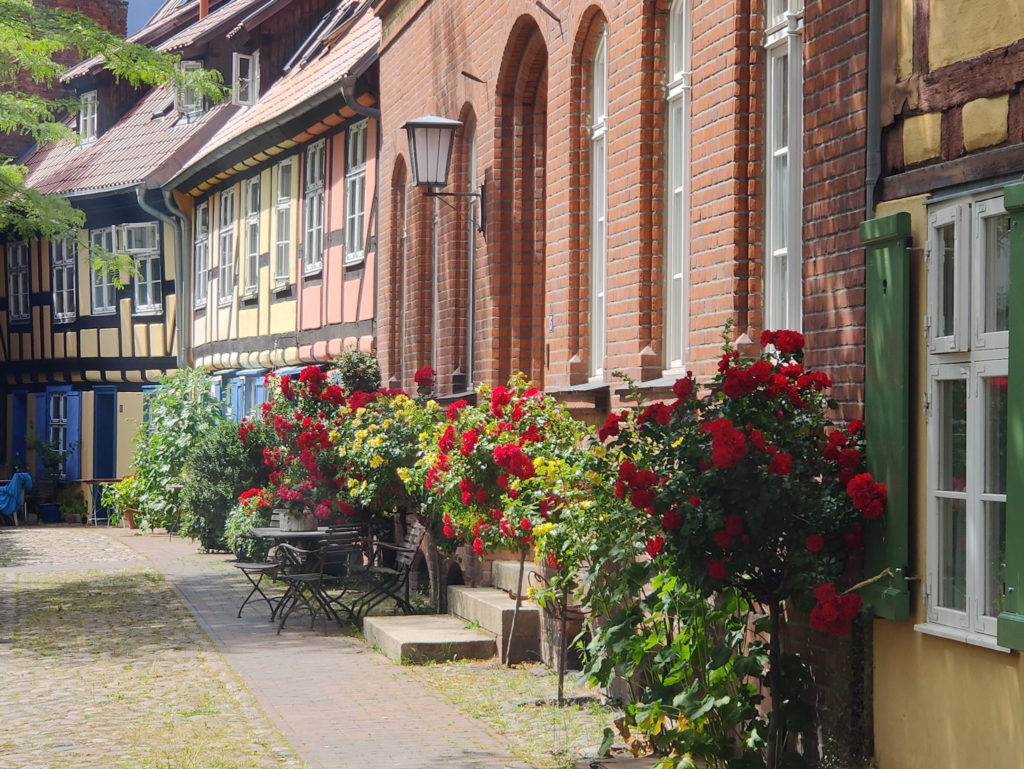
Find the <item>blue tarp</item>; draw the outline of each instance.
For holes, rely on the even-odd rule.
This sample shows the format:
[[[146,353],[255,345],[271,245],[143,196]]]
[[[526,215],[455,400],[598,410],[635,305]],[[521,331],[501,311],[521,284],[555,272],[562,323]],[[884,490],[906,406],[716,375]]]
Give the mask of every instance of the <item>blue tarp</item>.
[[[33,485],[31,476],[25,472],[19,472],[14,474],[11,480],[0,486],[0,514],[13,517],[22,506],[25,492],[31,490]]]

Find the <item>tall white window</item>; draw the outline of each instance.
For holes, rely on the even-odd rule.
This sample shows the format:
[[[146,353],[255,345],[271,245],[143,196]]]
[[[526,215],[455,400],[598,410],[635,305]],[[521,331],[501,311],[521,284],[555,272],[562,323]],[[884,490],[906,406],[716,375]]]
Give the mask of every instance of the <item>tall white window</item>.
[[[249,54],[233,53],[232,101],[234,104],[250,106],[257,103],[259,95],[259,51]]]
[[[1000,198],[972,198],[933,207],[929,214],[927,333],[929,342],[928,423],[928,574],[925,588],[928,622],[919,628],[954,638],[992,643],[1003,595],[1005,547],[1007,452],[1007,379],[1009,256],[1009,221]]]
[[[116,309],[116,288],[114,284],[114,276],[108,272],[98,271],[93,266],[91,273],[92,315],[112,314]],[[93,249],[112,254],[114,250],[114,227],[108,227],[90,231],[90,239]]]
[[[204,98],[201,92],[194,88],[184,87],[177,89],[175,97],[175,108],[189,123],[198,118],[204,113]],[[202,62],[189,60],[180,62],[179,69],[187,73],[202,70]]]
[[[260,230],[259,224],[260,210],[260,178],[258,175],[246,181],[245,186],[245,254],[244,277],[244,294],[251,295],[256,293],[258,285],[258,274]]]
[[[323,252],[323,228],[325,189],[326,148],[325,141],[321,140],[309,146],[306,153],[304,206],[305,222],[303,257],[303,273],[315,272],[321,268]]]
[[[135,314],[155,314],[162,311],[162,282],[163,278],[162,259],[159,247],[157,224],[153,223],[123,224],[118,230],[118,251],[132,257],[138,274],[133,279],[134,290]]]
[[[602,32],[595,49],[591,72],[590,127],[590,251],[590,372],[593,377],[603,373],[606,332],[606,277],[607,271],[606,252],[607,206],[607,133],[608,125],[607,74],[607,32]]]
[[[194,248],[194,287],[193,294],[195,307],[203,307],[207,304],[209,289],[209,265],[210,249],[209,245],[210,231],[210,206],[208,200],[196,206],[195,219]]]
[[[767,66],[766,101],[767,106],[765,126],[766,138],[765,158],[767,199],[765,223],[764,304],[764,327],[800,329],[802,325],[801,211],[802,207],[801,154],[803,127],[803,96],[802,55],[803,12],[802,0],[771,0],[768,5],[766,40]]]
[[[666,363],[667,369],[679,369],[685,365],[689,330],[688,293],[689,215],[690,138],[689,133],[691,80],[690,43],[690,16],[688,0],[675,0],[670,10],[668,25],[667,63],[666,172],[665,311]]]
[[[76,280],[77,242],[69,237],[51,240],[50,245],[52,277],[53,318],[55,322],[64,323],[73,321],[76,317]]]
[[[90,91],[81,95],[79,117],[78,115],[79,134],[82,144],[94,141],[98,135],[98,96],[96,91]]]
[[[12,322],[27,322],[30,318],[30,273],[28,244],[22,243],[8,243],[6,248],[7,256],[8,289],[9,303],[9,317]]]
[[[364,215],[365,197],[367,122],[365,120],[349,128],[348,135],[346,166],[345,199],[346,222],[345,227],[345,251],[344,260],[346,264],[356,263],[364,259]]]
[[[234,189],[224,189],[220,194],[219,220],[218,279],[218,304],[224,304],[229,303],[233,297],[235,261],[234,238],[235,203]]]
[[[275,286],[282,286],[289,282],[292,258],[291,215],[293,164],[293,160],[290,158],[277,164],[275,208],[276,227],[274,267],[274,278]]]

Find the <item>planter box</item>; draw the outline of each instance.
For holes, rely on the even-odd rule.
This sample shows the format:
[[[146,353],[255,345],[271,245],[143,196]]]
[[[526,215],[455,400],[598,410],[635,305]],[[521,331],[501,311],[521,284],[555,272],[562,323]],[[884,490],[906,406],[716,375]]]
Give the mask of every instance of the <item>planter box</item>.
[[[44,503],[39,506],[40,519],[42,523],[59,523],[61,519],[59,504],[55,503]]]

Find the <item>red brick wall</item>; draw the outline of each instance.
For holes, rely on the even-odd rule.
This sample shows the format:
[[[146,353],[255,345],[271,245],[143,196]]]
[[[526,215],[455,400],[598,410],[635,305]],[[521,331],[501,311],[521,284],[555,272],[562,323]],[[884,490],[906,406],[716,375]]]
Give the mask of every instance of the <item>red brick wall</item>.
[[[552,0],[544,5],[556,19],[525,0],[500,4],[465,2],[429,2],[381,43],[381,100],[389,117],[382,138],[381,172],[389,178],[399,157],[408,158],[402,122],[421,115],[475,116],[479,181],[487,181],[487,233],[477,237],[475,339],[477,381],[498,382],[520,367],[549,390],[585,382],[588,370],[588,150],[589,64],[595,25],[607,23],[609,88],[606,372],[621,370],[638,379],[657,378],[663,369],[664,65],[668,1],[587,3],[580,0]],[[760,0],[696,0],[693,10],[689,367],[707,376],[719,351],[721,330],[728,317],[755,341],[760,333],[763,196],[763,8]],[[809,6],[805,14],[804,321],[813,365],[826,366],[836,381],[840,401],[860,401],[863,330],[863,252],[857,244],[857,227],[862,219],[867,0]],[[452,198],[439,206],[437,329],[432,333],[430,205],[418,190],[410,190],[407,295],[382,293],[378,310],[385,375],[396,377],[398,315],[405,308],[405,386],[416,368],[434,361],[442,392],[464,360],[467,286],[465,201]],[[394,254],[393,195],[381,200],[381,253]],[[467,192],[463,147],[457,142],[449,191]],[[387,261],[380,266],[380,285],[392,285],[397,268]]]

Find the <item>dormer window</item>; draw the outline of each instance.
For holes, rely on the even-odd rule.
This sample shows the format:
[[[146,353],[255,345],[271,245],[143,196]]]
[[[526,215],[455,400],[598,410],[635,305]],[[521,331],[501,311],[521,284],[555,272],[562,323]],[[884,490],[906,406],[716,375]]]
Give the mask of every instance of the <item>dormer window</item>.
[[[259,96],[259,53],[257,51],[251,54],[233,53],[232,103],[239,105],[250,106],[257,104]]]
[[[189,123],[201,116],[204,111],[204,99],[202,94],[199,90],[194,88],[182,87],[177,90],[175,97],[175,108]],[[179,69],[186,73],[202,70],[202,62],[191,60],[179,62]]]
[[[80,109],[78,121],[79,134],[80,139],[83,144],[91,142],[97,138],[98,96],[96,91],[91,91],[81,95]]]

